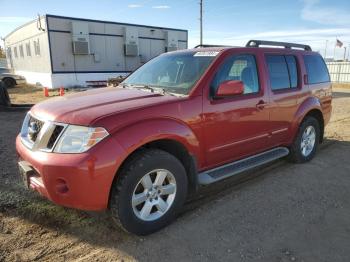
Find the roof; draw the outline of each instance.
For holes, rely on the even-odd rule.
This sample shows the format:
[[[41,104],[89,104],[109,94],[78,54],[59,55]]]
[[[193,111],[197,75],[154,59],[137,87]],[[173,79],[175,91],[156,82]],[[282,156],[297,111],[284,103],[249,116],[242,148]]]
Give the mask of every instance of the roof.
[[[169,30],[187,32],[189,30],[172,28],[167,27],[163,27],[147,25],[136,24],[119,22],[100,20],[90,19],[84,18],[80,18],[55,15],[48,14],[40,16],[40,18],[50,18],[65,19],[69,20],[82,21],[100,23],[113,24],[120,25],[133,26],[149,28],[165,30]],[[24,27],[28,25],[37,21],[37,18],[36,18],[16,28],[4,37],[5,39],[15,32]]]

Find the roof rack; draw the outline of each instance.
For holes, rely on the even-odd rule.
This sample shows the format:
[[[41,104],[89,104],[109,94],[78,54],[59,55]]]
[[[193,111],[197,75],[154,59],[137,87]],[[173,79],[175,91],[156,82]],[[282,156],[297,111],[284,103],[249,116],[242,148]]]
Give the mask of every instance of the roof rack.
[[[280,42],[271,41],[257,40],[249,40],[246,45],[246,47],[258,47],[261,45],[275,46],[279,46],[290,49],[293,48],[299,48],[303,49],[307,51],[312,51],[311,47],[308,45],[298,44],[294,43]]]
[[[202,48],[217,47],[231,47],[228,45],[215,45],[201,44],[203,45],[198,45],[193,48]]]

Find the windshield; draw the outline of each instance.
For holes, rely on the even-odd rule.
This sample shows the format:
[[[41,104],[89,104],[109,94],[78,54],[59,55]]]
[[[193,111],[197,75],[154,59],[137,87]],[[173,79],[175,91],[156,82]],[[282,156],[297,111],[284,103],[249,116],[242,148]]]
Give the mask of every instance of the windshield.
[[[9,69],[5,68],[0,68],[0,73],[9,73],[10,72]]]
[[[127,85],[158,87],[162,88],[164,91],[179,94],[187,95],[204,72],[214,59],[218,52],[192,52],[178,53],[174,53],[164,54],[153,59],[138,69],[127,78],[122,84]]]

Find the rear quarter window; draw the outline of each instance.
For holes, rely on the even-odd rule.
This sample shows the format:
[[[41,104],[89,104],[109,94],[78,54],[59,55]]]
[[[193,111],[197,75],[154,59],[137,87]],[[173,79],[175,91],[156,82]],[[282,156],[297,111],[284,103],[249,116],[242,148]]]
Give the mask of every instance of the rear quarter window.
[[[328,82],[330,81],[328,70],[324,61],[321,56],[317,55],[304,55],[303,57],[308,77],[308,84],[315,84],[319,83]]]

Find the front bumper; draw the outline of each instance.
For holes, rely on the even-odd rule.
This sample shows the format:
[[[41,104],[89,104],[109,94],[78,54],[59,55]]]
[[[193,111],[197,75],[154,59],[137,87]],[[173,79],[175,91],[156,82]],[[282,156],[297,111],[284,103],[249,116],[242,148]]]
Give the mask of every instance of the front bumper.
[[[63,206],[85,210],[103,210],[108,207],[109,195],[110,191],[116,172],[122,161],[122,157],[125,153],[124,149],[120,146],[118,142],[111,137],[105,139],[85,153],[77,154],[62,154],[36,151],[32,151],[23,144],[19,135],[16,140],[16,146],[17,152],[21,161],[25,161],[29,167],[33,169],[34,173],[28,177],[28,187],[38,192],[45,197],[57,204]]]
[[[24,79],[15,79],[17,85],[24,84],[26,84],[26,80]]]

